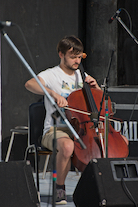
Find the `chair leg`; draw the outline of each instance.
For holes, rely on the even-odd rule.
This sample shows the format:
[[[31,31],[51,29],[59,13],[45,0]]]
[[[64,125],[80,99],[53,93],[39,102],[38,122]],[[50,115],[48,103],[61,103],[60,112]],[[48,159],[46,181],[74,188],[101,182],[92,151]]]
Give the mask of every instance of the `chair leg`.
[[[38,169],[39,171],[38,162],[38,152],[36,147],[32,145],[32,146],[26,149],[25,154],[24,160],[28,159],[27,158],[28,152],[29,149],[33,148],[34,149],[35,161],[35,166],[36,180],[36,185],[38,193],[39,191],[39,174]]]
[[[25,152],[24,160],[26,161],[27,160],[28,152],[29,148],[27,148]]]
[[[51,155],[47,155],[46,158],[44,166],[42,179],[45,179],[45,176],[48,164],[50,156]]]
[[[35,151],[35,168],[36,176],[37,190],[39,193],[39,174],[38,169],[39,171],[38,164],[38,152],[36,148]]]
[[[40,202],[40,196],[39,183],[39,173],[38,160],[38,152],[36,148],[35,149],[35,163],[36,177],[37,188],[38,198]]]
[[[24,160],[28,159],[27,158],[28,152],[29,149],[33,148],[34,149],[35,159],[35,166],[36,180],[36,185],[38,196],[39,201],[40,201],[40,197],[39,184],[39,174],[38,159],[38,152],[35,146],[30,146],[32,147],[28,147],[25,152],[25,155]]]
[[[9,145],[6,157],[5,162],[8,162],[11,150],[14,138],[14,132],[12,132],[12,133]]]

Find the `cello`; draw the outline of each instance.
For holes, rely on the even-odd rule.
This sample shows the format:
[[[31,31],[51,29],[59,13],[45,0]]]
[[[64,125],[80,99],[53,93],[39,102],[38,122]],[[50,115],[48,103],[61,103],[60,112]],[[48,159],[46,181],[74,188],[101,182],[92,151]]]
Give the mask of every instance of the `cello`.
[[[79,171],[83,172],[85,168],[91,159],[98,158],[105,158],[105,149],[104,126],[105,108],[104,106],[105,98],[104,98],[102,106],[100,106],[103,96],[103,91],[95,88],[90,88],[89,84],[85,82],[85,75],[84,70],[82,65],[80,65],[80,70],[83,82],[83,88],[75,91],[71,93],[67,99],[69,107],[76,110],[65,110],[66,116],[69,121],[76,131],[85,145],[87,149],[82,149],[80,144],[74,136],[74,151],[72,159],[72,162]],[[127,157],[129,152],[127,143],[125,142],[120,133],[115,131],[110,122],[108,122],[108,158],[120,158]],[[110,98],[108,98],[108,112],[111,117],[112,113],[113,115]],[[79,113],[81,111],[84,113]]]

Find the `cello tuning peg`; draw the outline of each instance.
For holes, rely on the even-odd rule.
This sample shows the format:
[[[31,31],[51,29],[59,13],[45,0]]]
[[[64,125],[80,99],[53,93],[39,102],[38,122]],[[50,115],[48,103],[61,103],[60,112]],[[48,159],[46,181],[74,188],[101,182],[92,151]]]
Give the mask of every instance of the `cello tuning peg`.
[[[82,57],[84,60],[87,56],[87,54],[85,53],[83,53]]]

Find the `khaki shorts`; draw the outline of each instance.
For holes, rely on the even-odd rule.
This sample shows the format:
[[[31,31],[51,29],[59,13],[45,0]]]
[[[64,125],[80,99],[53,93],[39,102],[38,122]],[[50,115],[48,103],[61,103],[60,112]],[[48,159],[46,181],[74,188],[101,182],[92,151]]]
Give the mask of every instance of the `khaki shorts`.
[[[52,151],[53,150],[53,146],[54,132],[54,127],[51,127],[50,129],[42,138],[41,144],[45,147]],[[68,137],[72,138],[72,134],[68,127],[57,127],[56,133],[56,137],[57,139],[63,137]]]

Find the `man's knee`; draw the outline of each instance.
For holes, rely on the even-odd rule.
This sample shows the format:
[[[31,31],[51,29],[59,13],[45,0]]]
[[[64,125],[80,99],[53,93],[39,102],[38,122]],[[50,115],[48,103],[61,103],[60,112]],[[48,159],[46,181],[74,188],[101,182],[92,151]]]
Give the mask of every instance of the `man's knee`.
[[[74,142],[69,138],[59,138],[58,141],[58,147],[60,152],[62,152],[63,156],[66,157],[70,157],[72,155],[74,148]]]

